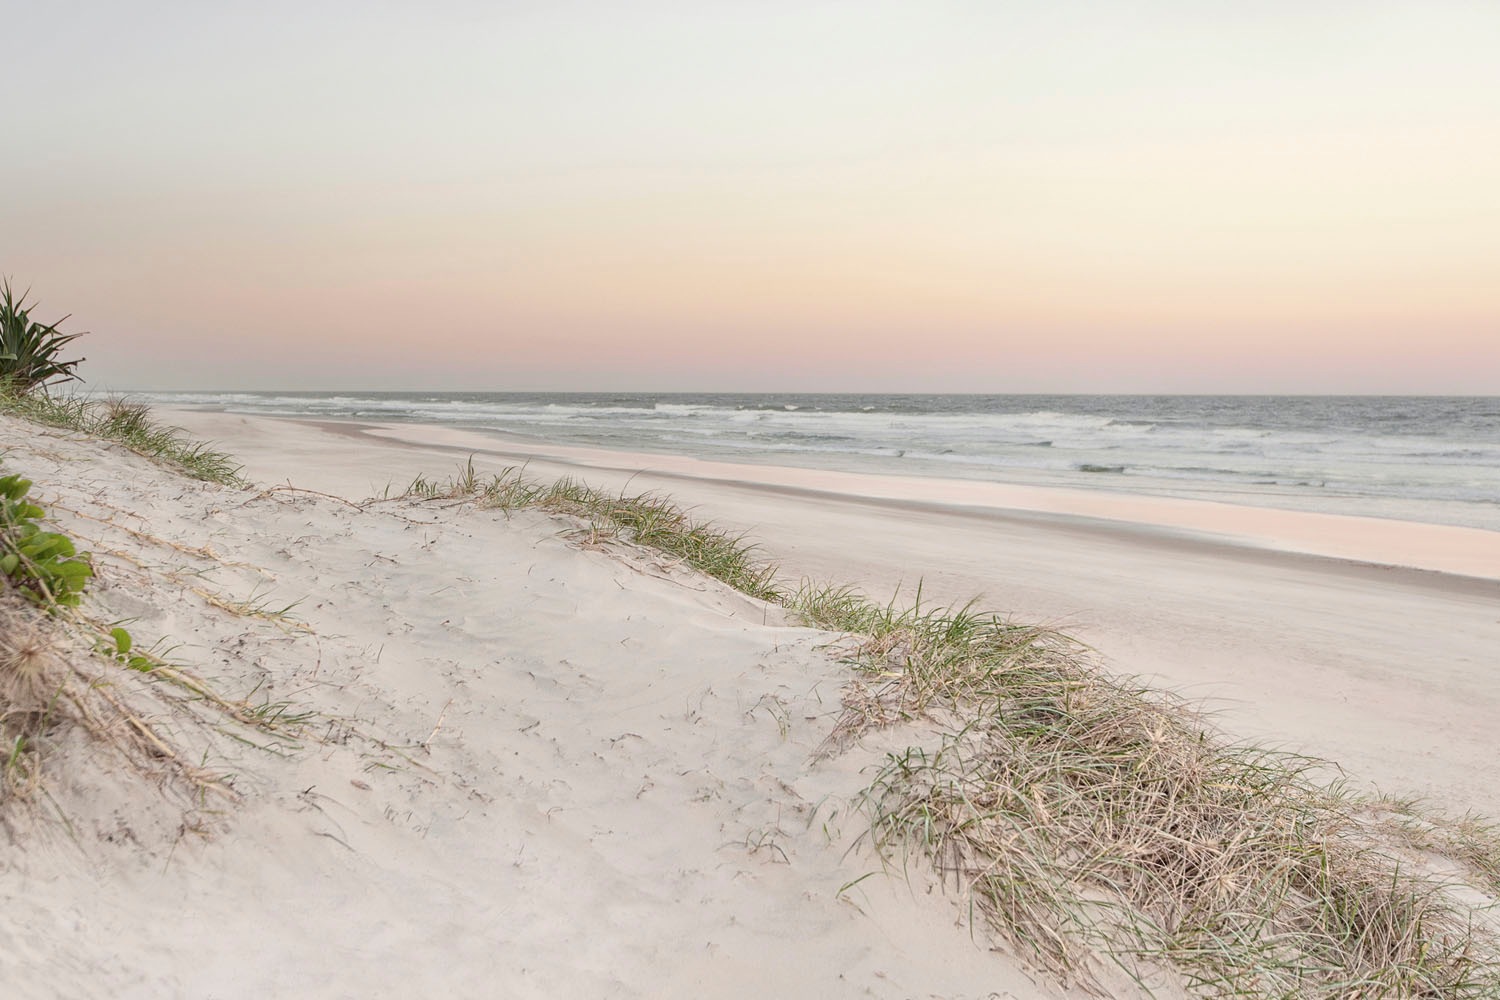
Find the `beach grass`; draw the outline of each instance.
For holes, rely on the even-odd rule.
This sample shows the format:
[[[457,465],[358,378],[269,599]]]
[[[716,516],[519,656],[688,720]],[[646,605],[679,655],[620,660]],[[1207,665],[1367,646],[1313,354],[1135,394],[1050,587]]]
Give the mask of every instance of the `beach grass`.
[[[185,757],[167,730],[141,717],[124,702],[127,686],[111,667],[124,667],[128,675],[169,684],[192,702],[249,727],[283,732],[309,717],[282,705],[270,711],[245,699],[228,699],[187,668],[168,662],[156,648],[138,649],[131,634],[117,623],[100,622],[82,604],[95,573],[92,559],[71,536],[53,528],[45,509],[33,499],[30,481],[13,474],[0,475],[0,759],[0,806],[13,799],[24,799],[41,786],[44,744],[56,726],[77,726],[148,773],[184,783],[198,797],[209,791],[234,797],[217,775]],[[51,397],[39,389],[21,393],[0,384],[0,413],[113,441],[185,475],[219,484],[241,485],[238,468],[228,456],[152,420],[145,406],[118,400],[93,401],[75,397]],[[258,601],[235,610],[281,623],[289,611]],[[197,589],[207,602],[213,596]]]
[[[919,716],[939,723],[939,741],[891,755],[868,793],[872,841],[888,855],[919,851],[968,892],[992,923],[1044,964],[1089,977],[1091,964],[1105,956],[1133,977],[1162,964],[1178,971],[1187,984],[1209,995],[1491,997],[1500,984],[1495,944],[1446,877],[1424,870],[1408,839],[1381,835],[1379,804],[1325,779],[1325,762],[1228,741],[1193,707],[1174,696],[1104,673],[1064,640],[965,609],[895,616],[876,608],[880,627],[849,653],[860,672],[839,727],[849,731]],[[1470,857],[1463,881],[1483,886],[1487,856]]]
[[[0,382],[0,414],[14,416],[39,425],[74,431],[118,443],[134,452],[198,480],[225,485],[244,486],[240,467],[230,456],[206,443],[193,440],[179,429],[156,421],[145,404],[121,398],[95,399],[79,395],[51,395],[42,391],[24,391],[14,385]]]
[[[871,844],[891,863],[922,855],[961,891],[996,931],[1046,967],[1101,989],[1109,975],[1123,974],[1143,986],[1167,973],[1192,993],[1217,997],[1500,997],[1500,950],[1492,911],[1500,844],[1493,828],[1474,816],[1455,821],[1429,815],[1416,805],[1358,795],[1335,778],[1328,762],[1229,740],[1186,700],[1102,670],[1086,647],[1051,629],[1015,624],[974,604],[948,608],[876,604],[852,588],[828,585],[785,586],[744,537],[692,519],[663,496],[610,494],[566,478],[550,485],[527,480],[518,468],[479,478],[471,463],[449,480],[418,479],[405,494],[410,498],[460,500],[484,508],[535,508],[577,516],[676,557],[753,597],[784,607],[809,625],[846,634],[841,655],[855,669],[835,728],[814,756],[836,754],[872,729],[918,720],[933,738],[890,755],[865,793]],[[1435,870],[1424,854],[1446,857],[1458,873]],[[1477,906],[1471,897],[1476,888],[1492,895]]]
[[[471,460],[457,475],[446,480],[416,478],[402,495],[419,500],[464,500],[486,509],[537,509],[578,517],[607,532],[624,533],[634,542],[662,552],[750,596],[777,603],[786,595],[775,585],[776,567],[760,560],[757,547],[743,538],[694,519],[667,496],[651,493],[632,495],[611,493],[567,477],[546,484],[526,477],[520,468],[508,468],[487,478],[478,476]]]
[[[47,726],[63,682],[63,662],[56,652],[56,624],[47,622],[37,608],[19,598],[12,588],[0,588],[0,759],[0,807],[13,798],[27,796],[36,786],[39,772],[34,753],[36,738]]]

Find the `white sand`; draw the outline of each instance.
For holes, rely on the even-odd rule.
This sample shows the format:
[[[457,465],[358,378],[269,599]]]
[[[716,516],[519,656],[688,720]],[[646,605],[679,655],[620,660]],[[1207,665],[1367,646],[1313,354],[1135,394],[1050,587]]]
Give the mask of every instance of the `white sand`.
[[[471,454],[481,471],[524,462],[539,479],[571,474],[602,486],[663,490],[720,524],[749,531],[782,566],[786,577],[855,583],[882,599],[904,584],[907,599],[920,580],[925,600],[957,604],[982,594],[984,606],[1026,621],[1056,623],[1094,647],[1116,672],[1143,675],[1208,704],[1231,733],[1336,761],[1358,785],[1427,798],[1445,810],[1500,816],[1500,726],[1500,533],[1466,528],[1112,494],[739,465],[564,447],[420,425],[301,424],[216,413],[176,411],[170,417],[200,435],[223,440],[256,477],[365,496],[423,473],[448,475]]]
[[[588,545],[565,519],[392,504],[366,511],[306,493],[225,490],[184,481],[123,452],[0,418],[4,468],[36,479],[39,498],[98,558],[92,611],[104,620],[127,619],[139,645],[162,639],[170,660],[209,678],[222,694],[316,711],[311,738],[294,742],[173,701],[182,691],[120,670],[116,693],[212,771],[229,774],[240,801],[193,800],[64,731],[50,754],[45,797],[11,817],[15,841],[0,858],[0,983],[6,996],[50,997],[859,997],[1059,996],[966,926],[966,910],[922,869],[884,874],[847,802],[866,784],[876,745],[813,766],[808,760],[833,723],[845,670],[817,648],[830,637],[779,623],[774,610],[634,549]],[[294,454],[309,441],[304,427],[265,422],[238,444],[286,445],[280,473],[307,477],[345,456],[346,441],[312,432],[325,451]],[[298,605],[281,621],[229,613],[204,598]]]
[[[202,489],[115,450],[1,421],[4,467],[37,479],[40,496],[99,556],[98,615],[126,619],[139,640],[178,644],[169,657],[211,677],[223,691],[319,711],[318,735],[280,756],[230,739],[275,737],[181,717],[153,689],[131,695],[216,768],[232,772],[241,802],[197,804],[149,792],[105,754],[90,763],[61,746],[49,787],[77,842],[38,818],[0,865],[0,982],[30,996],[727,996],[1026,997],[1059,995],[965,924],[965,910],[918,869],[884,875],[846,807],[886,745],[902,746],[920,734],[894,733],[827,763],[807,761],[832,723],[844,671],[817,648],[828,636],[780,624],[772,610],[634,550],[591,547],[561,519],[396,504],[363,510],[315,495]],[[537,448],[536,476],[570,472],[606,486],[623,484],[635,464],[670,470],[634,478],[631,489],[664,488],[711,519],[752,530],[789,573],[860,583],[879,595],[921,577],[932,600],[987,594],[987,604],[1025,619],[1063,622],[1121,671],[1150,673],[1222,707],[1225,728],[1335,758],[1358,780],[1500,815],[1492,776],[1500,695],[1500,565],[1494,537],[1340,519],[1246,511],[1043,493],[951,496],[938,485]],[[253,479],[361,497],[421,473],[445,475],[471,450],[481,471],[507,466],[524,446],[437,428],[389,427],[376,438],[343,428],[182,411],[170,417],[240,456]],[[215,608],[193,590],[292,609],[312,632]],[[1361,555],[1409,570],[1342,561]]]

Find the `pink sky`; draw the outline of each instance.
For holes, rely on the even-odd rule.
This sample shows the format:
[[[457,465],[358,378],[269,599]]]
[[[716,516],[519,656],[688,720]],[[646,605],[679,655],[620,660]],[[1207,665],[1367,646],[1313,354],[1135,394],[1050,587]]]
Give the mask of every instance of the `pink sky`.
[[[21,15],[30,45],[0,75],[52,81],[7,110],[33,154],[0,162],[0,271],[85,330],[90,384],[111,387],[1303,392],[1500,392],[1500,22],[1494,4],[1268,5],[1210,13],[1161,2],[1125,12],[1111,5],[744,5],[549,5],[545,7],[331,5],[240,13],[187,4],[142,16],[101,4],[87,16],[44,8]]]

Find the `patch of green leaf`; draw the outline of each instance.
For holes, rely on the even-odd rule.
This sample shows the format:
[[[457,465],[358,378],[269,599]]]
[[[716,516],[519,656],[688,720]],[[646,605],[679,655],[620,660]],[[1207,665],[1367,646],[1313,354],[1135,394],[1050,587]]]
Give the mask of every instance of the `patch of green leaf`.
[[[148,653],[132,652],[134,645],[132,636],[125,628],[117,626],[111,629],[107,639],[101,638],[95,647],[100,654],[116,661],[130,669],[143,673],[151,673],[164,662]]]
[[[0,476],[0,572],[19,593],[34,604],[50,609],[65,606],[76,606],[94,571],[87,555],[78,553],[72,540],[60,533],[46,530],[41,523],[45,510],[27,499],[33,483],[16,475]]]

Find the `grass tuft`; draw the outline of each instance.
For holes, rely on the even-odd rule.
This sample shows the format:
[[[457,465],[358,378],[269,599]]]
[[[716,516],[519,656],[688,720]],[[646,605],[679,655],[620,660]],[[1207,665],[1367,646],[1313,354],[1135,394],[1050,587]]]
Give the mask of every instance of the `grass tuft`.
[[[811,623],[860,633],[848,655],[858,669],[834,735],[842,744],[867,729],[919,717],[939,724],[938,745],[892,754],[867,793],[873,842],[887,856],[923,853],[967,893],[995,927],[1042,963],[1087,978],[1102,957],[1137,977],[1150,967],[1173,966],[1189,986],[1209,995],[1294,996],[1493,997],[1500,993],[1500,962],[1494,936],[1446,876],[1416,863],[1409,848],[1415,844],[1462,861],[1476,876],[1465,881],[1490,888],[1500,849],[1491,830],[1471,817],[1455,823],[1404,816],[1403,836],[1389,836],[1377,818],[1387,808],[1324,779],[1330,765],[1315,759],[1228,742],[1186,701],[1099,671],[1082,647],[1063,636],[974,611],[881,608],[846,590],[804,588],[792,604]]]
[[[100,668],[109,663],[169,683],[191,700],[247,726],[284,732],[307,718],[283,706],[258,706],[222,697],[200,678],[165,661],[154,649],[139,650],[127,630],[95,621],[80,606],[94,570],[88,553],[78,553],[71,537],[47,529],[45,510],[29,500],[31,482],[15,475],[0,476],[0,768],[0,806],[39,787],[44,761],[42,751],[58,727],[79,727],[103,745],[112,747],[145,772],[182,782],[196,794],[207,792],[234,797],[221,778],[184,758],[169,735],[134,712],[126,701],[129,686]],[[0,414],[111,440],[197,479],[240,486],[239,470],[226,455],[187,438],[180,430],[155,423],[144,405],[116,399],[99,401],[78,397],[54,397],[37,387],[21,392],[16,382],[0,382]],[[253,601],[233,607],[235,611],[283,623],[291,610]]]
[[[46,729],[66,673],[57,651],[57,625],[36,608],[20,600],[12,589],[0,584],[0,807],[10,798],[24,795],[36,786],[38,772],[35,751],[37,737]]]
[[[746,543],[743,537],[694,520],[666,496],[651,493],[636,495],[612,494],[567,477],[547,485],[525,477],[522,469],[510,467],[487,479],[478,476],[471,459],[456,476],[444,481],[416,478],[402,495],[418,500],[466,500],[486,509],[537,509],[579,517],[611,532],[617,532],[642,545],[662,551],[752,597],[777,603],[785,596],[775,583],[776,568],[757,559],[756,546]]]
[[[165,465],[195,479],[230,486],[247,486],[233,458],[203,442],[194,441],[178,428],[156,423],[145,404],[117,398],[99,400],[81,396],[52,396],[40,391],[22,392],[13,385],[0,382],[0,414],[10,415],[42,425],[80,432],[119,443],[136,453]]]

